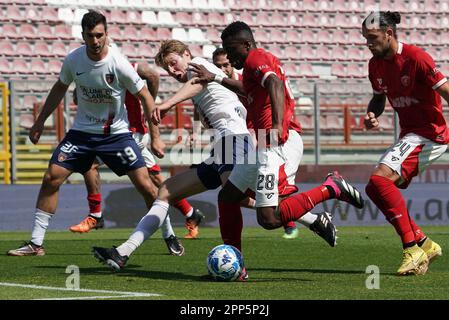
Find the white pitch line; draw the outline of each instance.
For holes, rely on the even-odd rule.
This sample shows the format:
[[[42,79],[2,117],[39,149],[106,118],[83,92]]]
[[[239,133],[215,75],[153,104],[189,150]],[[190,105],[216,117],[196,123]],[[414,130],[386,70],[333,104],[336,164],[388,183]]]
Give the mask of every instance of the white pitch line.
[[[117,296],[113,296],[83,297],[78,297],[74,298],[72,297],[64,298],[60,298],[38,299],[41,300],[63,300],[68,299],[66,300],[81,299],[111,298],[124,297],[144,297],[157,296],[161,296],[161,294],[151,293],[132,292],[116,291],[105,290],[83,289],[79,289],[60,287],[55,287],[34,285],[30,285],[14,283],[0,282],[0,286],[18,287],[34,289],[51,290],[62,291],[81,292],[100,293],[117,294]]]

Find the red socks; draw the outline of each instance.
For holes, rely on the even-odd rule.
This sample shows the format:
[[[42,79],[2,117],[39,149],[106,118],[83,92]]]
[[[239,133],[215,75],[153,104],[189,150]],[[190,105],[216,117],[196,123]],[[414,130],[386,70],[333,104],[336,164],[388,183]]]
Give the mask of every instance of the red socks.
[[[302,193],[293,195],[287,198],[280,203],[279,207],[280,215],[283,225],[285,225],[289,222],[298,220],[302,216],[308,212],[318,204],[331,198],[328,188],[322,185]]]
[[[181,211],[181,213],[185,216],[192,210],[192,206],[190,204],[186,199],[182,199],[174,204],[174,207]]]
[[[90,213],[97,213],[101,212],[101,204],[102,198],[101,193],[97,193],[99,194],[89,194],[87,198],[88,202],[89,208]]]
[[[409,216],[404,199],[400,191],[390,179],[380,176],[372,175],[366,187],[366,193],[374,203],[384,214],[387,220],[393,225],[401,239],[403,244],[409,244],[415,242],[415,237],[421,239],[425,236],[419,228]]]
[[[241,251],[241,236],[243,225],[243,221],[241,209],[239,203],[227,203],[219,201],[218,203],[219,211],[219,222],[222,239],[225,244],[231,245],[235,247]]]

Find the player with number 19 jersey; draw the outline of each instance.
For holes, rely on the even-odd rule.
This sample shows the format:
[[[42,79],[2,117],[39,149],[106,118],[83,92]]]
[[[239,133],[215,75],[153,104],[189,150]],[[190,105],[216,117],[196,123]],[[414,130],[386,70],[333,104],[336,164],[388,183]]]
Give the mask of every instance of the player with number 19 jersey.
[[[268,132],[272,127],[272,113],[270,97],[268,92],[264,87],[264,83],[267,77],[271,74],[275,74],[284,84],[284,93],[285,99],[283,125],[283,134],[278,144],[282,144],[287,141],[289,134],[289,128],[301,133],[301,127],[294,119],[294,110],[295,102],[285,74],[279,62],[278,58],[267,52],[263,49],[259,48],[250,51],[243,67],[243,85],[247,94],[248,104],[248,113],[247,118],[253,125],[256,132],[260,129],[266,129]]]

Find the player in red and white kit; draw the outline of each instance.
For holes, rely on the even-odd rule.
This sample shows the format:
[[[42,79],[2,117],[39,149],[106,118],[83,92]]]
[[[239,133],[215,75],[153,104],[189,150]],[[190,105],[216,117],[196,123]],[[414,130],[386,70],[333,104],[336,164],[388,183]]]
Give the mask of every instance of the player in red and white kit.
[[[219,194],[219,207],[227,214],[225,219],[229,219],[228,230],[221,233],[230,233],[228,243],[239,242],[240,238],[235,226],[239,201],[244,197],[244,193],[251,189],[255,191],[258,223],[266,229],[275,229],[291,221],[296,221],[319,203],[332,198],[342,199],[359,208],[363,207],[363,200],[359,192],[345,181],[337,172],[329,174],[323,184],[309,191],[285,197],[296,192],[298,188],[293,184],[303,151],[303,144],[300,134],[301,128],[294,120],[294,101],[284,72],[278,59],[263,49],[257,48],[250,27],[242,21],[236,21],[227,26],[221,36],[224,48],[233,67],[239,69],[243,68],[243,81],[238,81],[217,75],[212,76],[213,81],[220,83],[226,87],[247,97],[248,101],[248,112],[247,119],[253,123],[258,142],[258,155],[257,164],[242,166],[233,170],[227,182]],[[211,81],[211,74],[192,66],[198,74],[198,81]],[[330,220],[326,214],[321,216],[328,224]],[[333,239],[335,246],[335,233]]]
[[[212,59],[213,63],[218,67],[231,79],[242,81],[243,77],[242,73],[237,71],[231,64],[227,56],[226,51],[222,48],[218,48],[213,52]],[[298,221],[313,231],[320,229],[317,225],[319,223],[314,223],[320,216],[309,212],[300,218]],[[284,224],[284,232],[283,239],[294,239],[298,237],[299,233],[298,229],[296,226],[296,222],[291,221]],[[254,129],[252,122],[249,118],[246,119],[248,129],[253,136],[254,134],[254,140],[256,140]],[[246,96],[239,95],[239,99],[246,108],[248,108],[248,102]],[[323,238],[332,246],[334,241],[324,236]],[[253,141],[256,146],[257,141]],[[319,232],[318,234],[325,235]],[[254,201],[252,198],[251,200],[253,203]]]
[[[151,179],[154,191],[154,198],[156,198],[158,189],[165,179],[162,175],[160,167],[156,162],[153,154],[147,147],[150,137],[148,128],[146,124],[140,103],[135,97],[126,91],[125,102],[129,124],[129,128],[142,154]],[[102,228],[104,224],[101,209],[100,177],[97,169],[99,165],[97,162],[84,176],[85,181],[88,192],[88,200],[90,211],[89,215],[80,223],[69,228],[73,232],[84,233],[94,229]],[[204,216],[199,209],[194,209],[187,200],[183,199],[173,204],[186,218],[186,226],[190,233],[185,238],[196,238],[198,235],[198,226]],[[162,235],[171,254],[176,255],[182,255],[184,252],[184,248],[175,235],[171,225],[169,216],[168,214],[166,219],[161,226]],[[157,72],[145,65],[139,65],[134,62],[133,66],[141,78],[146,82],[153,97],[157,96],[159,80],[159,76]],[[164,156],[157,150],[163,150],[163,146],[158,146],[152,149],[160,157]]]
[[[406,189],[414,176],[419,174],[446,151],[449,140],[449,132],[442,111],[441,96],[449,102],[449,86],[445,77],[436,67],[432,57],[422,49],[397,41],[396,26],[401,19],[399,12],[387,12],[373,12],[364,21],[362,27],[363,36],[367,39],[367,45],[373,56],[369,63],[369,77],[373,90],[373,97],[368,106],[365,122],[367,129],[377,128],[379,124],[378,117],[384,112],[386,97],[399,116],[401,131],[399,140],[384,153],[365,188],[369,197],[385,215],[387,220],[394,226],[403,244],[403,259],[401,265],[397,271],[397,275],[423,274],[427,271],[428,263],[443,253],[441,247],[425,235],[410,216],[405,202],[399,188]]]

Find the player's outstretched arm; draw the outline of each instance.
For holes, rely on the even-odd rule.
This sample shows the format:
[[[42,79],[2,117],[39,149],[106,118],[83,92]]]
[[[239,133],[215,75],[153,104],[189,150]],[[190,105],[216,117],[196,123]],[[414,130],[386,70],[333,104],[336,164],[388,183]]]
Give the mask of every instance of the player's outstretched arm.
[[[153,124],[154,123],[158,124],[168,111],[172,109],[175,105],[193,97],[201,92],[205,88],[206,84],[200,83],[194,83],[195,77],[185,83],[181,89],[179,89],[177,93],[165,101],[158,105],[156,107],[152,115]]]
[[[59,104],[63,98],[68,88],[68,85],[66,85],[59,80],[53,85],[51,90],[36,121],[30,130],[29,137],[32,143],[36,144],[39,140],[44,128],[44,124],[47,118],[52,114]]]
[[[447,82],[445,83],[436,89],[437,92],[445,99],[448,104],[449,102],[449,83]]]
[[[153,98],[154,99],[156,99],[159,87],[159,78],[160,80],[159,74],[157,71],[151,68],[147,65],[138,64],[137,68],[137,72],[140,77],[144,80],[145,80],[149,91]]]
[[[266,79],[263,85],[267,90],[269,94],[270,98],[272,113],[272,128],[277,130],[278,139],[282,138],[283,132],[283,124],[284,106],[285,100],[284,89],[284,85],[281,79],[280,79],[275,75],[271,73]]]
[[[241,81],[232,79],[215,74],[206,69],[203,65],[193,63],[189,63],[190,70],[196,74],[196,79],[195,77],[194,83],[209,83],[214,81],[219,83],[230,90],[242,96],[246,96],[243,86],[243,82]]]
[[[383,113],[385,107],[386,97],[385,95],[381,94],[374,94],[371,100],[368,105],[367,114],[365,117],[364,122],[366,129],[371,129],[376,128],[380,125],[377,118]]]

